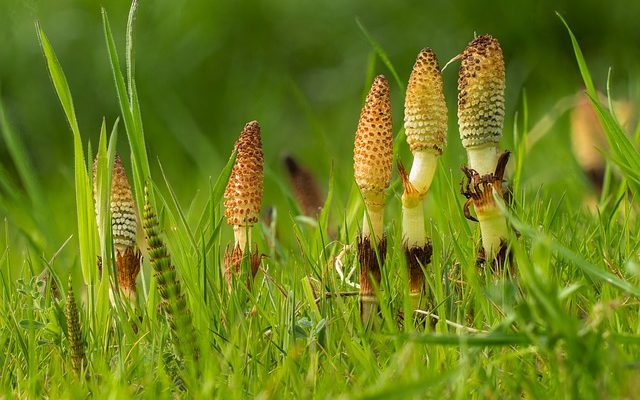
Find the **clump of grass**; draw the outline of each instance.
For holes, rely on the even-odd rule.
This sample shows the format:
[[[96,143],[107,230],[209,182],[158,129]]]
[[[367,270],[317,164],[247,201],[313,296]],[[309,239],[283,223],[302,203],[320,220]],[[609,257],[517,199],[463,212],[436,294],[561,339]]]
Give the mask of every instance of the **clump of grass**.
[[[136,241],[138,214],[130,184],[120,157],[116,154],[112,171],[110,204],[111,218],[111,225],[118,286],[127,299],[134,301],[137,295],[136,286],[136,280],[140,271],[141,259],[141,253],[137,247]],[[97,156],[94,162],[94,197],[97,192],[96,188],[97,182],[96,176]],[[99,207],[96,207],[97,224],[100,225],[101,217],[99,213]],[[99,199],[95,199],[96,205]]]
[[[424,222],[423,200],[429,190],[436,170],[438,159],[446,146],[447,120],[447,111],[444,95],[442,78],[435,53],[430,49],[423,49],[419,53],[410,77],[405,99],[405,129],[407,140],[413,155],[413,164],[409,175],[399,162],[398,166],[404,189],[402,200],[402,228],[405,251],[408,267],[410,306],[412,310],[418,308],[424,291],[424,278],[423,267],[431,262],[432,246],[426,234]]]
[[[383,233],[383,223],[385,200],[385,190],[389,187],[392,169],[393,151],[393,138],[390,93],[389,83],[384,76],[379,75],[375,79],[367,96],[360,117],[355,137],[354,154],[354,173],[356,182],[361,192],[364,201],[365,209],[362,232],[358,242],[358,257],[360,264],[360,294],[361,316],[365,324],[369,322],[377,307],[377,302],[374,290],[375,286],[379,286],[381,277],[380,269],[386,256],[386,239]]]
[[[228,224],[233,226],[234,236],[234,244],[232,249],[227,249],[224,259],[225,267],[225,276],[230,286],[232,282],[234,274],[239,273],[243,258],[248,255],[251,272],[247,279],[248,286],[258,272],[261,258],[257,248],[251,251],[251,229],[258,220],[262,201],[264,173],[263,169],[264,159],[262,147],[260,126],[257,121],[252,121],[246,124],[235,144],[234,149],[237,153],[235,161],[224,195],[225,214]]]
[[[196,332],[193,323],[191,313],[188,307],[186,298],[183,292],[175,267],[172,263],[168,249],[160,236],[161,231],[157,217],[149,199],[148,189],[145,187],[144,219],[143,224],[150,260],[161,298],[161,307],[165,314],[170,328],[174,346],[179,357],[196,360],[199,354],[199,350]]]
[[[67,297],[65,313],[67,328],[67,335],[69,351],[73,370],[79,375],[86,368],[87,364],[85,353],[84,343],[77,305],[75,299],[72,283],[72,279],[70,275],[68,282]]]
[[[458,89],[458,122],[461,140],[468,157],[469,167],[462,168],[468,180],[462,194],[468,199],[464,209],[466,218],[479,222],[482,236],[482,259],[500,262],[505,256],[508,231],[505,217],[497,206],[493,197],[495,193],[502,198],[502,181],[509,153],[499,154],[499,142],[502,136],[504,115],[505,70],[501,47],[496,39],[489,35],[484,35],[476,38],[467,46],[461,56],[462,60],[459,72]],[[472,218],[468,210],[470,204],[474,205],[477,218]]]

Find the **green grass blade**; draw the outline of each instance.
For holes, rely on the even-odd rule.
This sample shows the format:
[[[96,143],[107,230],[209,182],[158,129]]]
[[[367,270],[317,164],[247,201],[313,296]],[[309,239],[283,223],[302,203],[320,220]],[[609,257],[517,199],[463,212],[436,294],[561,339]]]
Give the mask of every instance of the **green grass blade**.
[[[393,64],[388,56],[380,44],[371,36],[366,28],[360,19],[356,18],[356,22],[359,28],[362,32],[378,56],[389,70],[396,81],[399,88],[404,92],[405,90],[405,86],[403,82],[400,78]],[[371,65],[371,63],[368,64]]]
[[[26,189],[27,193],[32,201],[36,210],[42,210],[44,207],[44,197],[41,190],[41,185],[36,176],[34,168],[28,156],[23,142],[13,129],[7,118],[2,100],[0,97],[0,129],[10,155],[16,167],[18,174]]]
[[[78,230],[81,265],[85,284],[92,284],[96,278],[96,242],[97,242],[91,184],[87,171],[82,142],[70,91],[66,78],[49,40],[39,24],[36,24],[37,32],[53,84],[64,111],[73,134],[74,146],[74,155],[76,202],[76,207],[78,222]]]
[[[570,36],[570,37],[575,55],[579,68],[581,74],[588,94],[593,97],[597,97],[597,93],[592,79],[582,52],[580,47],[573,33],[565,19],[564,19],[560,13],[556,12],[556,14],[560,19],[566,28]]]
[[[130,146],[133,169],[133,173],[136,202],[139,206],[144,204],[144,184],[151,181],[151,175],[141,122],[139,109],[133,78],[131,78],[131,93],[127,93],[127,87],[121,71],[115,43],[109,22],[107,13],[105,9],[102,10],[103,28],[110,62],[121,112]]]

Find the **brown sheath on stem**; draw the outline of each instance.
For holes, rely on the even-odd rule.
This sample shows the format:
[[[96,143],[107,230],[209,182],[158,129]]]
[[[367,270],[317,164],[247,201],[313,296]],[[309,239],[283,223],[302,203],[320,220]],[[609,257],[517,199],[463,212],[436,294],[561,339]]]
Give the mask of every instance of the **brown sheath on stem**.
[[[505,151],[499,158],[494,173],[481,176],[474,170],[464,166],[462,169],[466,177],[466,183],[463,181],[461,192],[467,199],[464,205],[463,210],[465,217],[472,221],[478,222],[478,219],[488,214],[494,213],[499,213],[496,202],[493,195],[494,191],[500,196],[504,198],[503,189],[503,181],[505,169],[509,159],[510,151]],[[495,268],[499,269],[508,258],[506,238],[502,237],[500,241],[500,246],[496,251],[492,261]],[[485,249],[481,246],[478,259],[479,262],[486,262]],[[472,216],[469,209],[470,205],[473,205],[478,218]]]
[[[247,275],[247,288],[251,289],[252,282],[258,271],[262,256],[258,251],[257,246],[254,251],[242,251],[238,245],[232,248],[227,247],[224,255],[225,277],[230,288],[233,281],[233,277],[239,275],[241,271],[241,268],[244,258],[248,258],[247,262],[249,262],[250,268],[250,274]]]
[[[414,247],[410,248],[404,247],[405,254],[408,266],[409,288],[409,294],[421,294],[425,290],[423,268],[431,262],[432,250],[431,242],[422,247]]]
[[[358,258],[360,265],[360,310],[363,317],[368,304],[377,303],[375,295],[375,288],[380,286],[381,278],[381,264],[383,264],[386,256],[387,246],[386,238],[383,237],[377,245],[377,250],[374,246],[369,237],[361,236],[358,242]]]

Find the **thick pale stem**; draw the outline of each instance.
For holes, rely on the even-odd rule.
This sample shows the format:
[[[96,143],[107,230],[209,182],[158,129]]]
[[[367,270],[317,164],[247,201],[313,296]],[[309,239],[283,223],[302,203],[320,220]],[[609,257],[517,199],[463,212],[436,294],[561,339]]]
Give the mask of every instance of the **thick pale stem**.
[[[489,210],[477,215],[481,230],[482,244],[485,251],[485,256],[487,260],[493,260],[500,249],[501,242],[506,241],[508,234],[508,230],[505,218],[496,207],[495,209]]]
[[[383,233],[383,224],[384,208],[372,207],[366,207],[367,209],[364,216],[363,223],[363,228],[362,233],[364,237],[369,237],[370,239],[372,233],[377,241],[381,240]]]
[[[235,246],[239,246],[243,253],[246,247],[247,243],[251,243],[251,226],[235,225],[233,227],[234,232]]]
[[[436,170],[438,157],[440,155],[434,150],[424,150],[422,151],[416,151],[413,155],[414,157],[412,167],[409,175],[409,179],[414,188],[422,195],[426,194],[430,187]]]
[[[469,168],[473,169],[481,176],[494,173],[495,171],[499,155],[499,150],[496,144],[492,143],[478,146],[466,148],[467,152],[469,164]]]
[[[403,205],[403,215],[402,226],[404,239],[408,248],[419,247],[423,247],[426,243],[426,238],[424,220],[424,215],[422,203],[420,200],[417,204],[411,204],[411,208]]]

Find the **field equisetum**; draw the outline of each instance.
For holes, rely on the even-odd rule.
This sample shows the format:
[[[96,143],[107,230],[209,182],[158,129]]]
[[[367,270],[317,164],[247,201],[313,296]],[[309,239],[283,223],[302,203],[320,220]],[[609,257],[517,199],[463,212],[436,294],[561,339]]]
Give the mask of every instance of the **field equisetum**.
[[[409,175],[399,163],[399,171],[403,182],[404,190],[402,197],[402,229],[408,268],[410,305],[412,310],[420,306],[420,299],[424,294],[424,274],[422,268],[430,263],[432,248],[425,231],[423,207],[423,200],[431,185],[439,158],[446,146],[447,122],[447,110],[443,90],[443,82],[435,53],[430,49],[423,49],[418,56],[410,77],[405,99],[405,132],[413,157],[413,164]]]
[[[504,251],[508,232],[505,218],[497,207],[493,197],[493,192],[502,197],[502,181],[509,153],[499,156],[504,165],[498,165],[499,151],[499,141],[502,136],[504,113],[505,72],[502,51],[497,40],[489,35],[482,35],[471,41],[462,54],[458,85],[458,124],[462,143],[467,152],[469,167],[463,169],[469,181],[462,192],[468,200],[465,206],[465,216],[480,223],[484,259],[491,261]],[[471,218],[467,208],[472,202],[478,218]]]
[[[361,235],[358,244],[358,256],[360,264],[360,290],[361,316],[364,322],[368,323],[377,307],[374,289],[380,282],[380,270],[386,255],[386,240],[383,233],[383,221],[385,201],[385,191],[389,186],[391,178],[393,153],[393,138],[390,93],[389,83],[384,76],[378,75],[375,79],[366,98],[360,117],[355,137],[354,150],[354,176],[363,198],[365,209]]]
[[[110,205],[111,211],[111,225],[118,286],[128,300],[136,300],[136,280],[140,270],[141,254],[136,245],[136,239],[138,223],[138,215],[130,184],[120,157],[116,155],[114,161],[112,173]],[[96,175],[97,157],[94,163],[94,198],[97,192],[96,188],[97,182]],[[96,207],[96,217],[99,227],[100,223],[99,207]],[[99,200],[95,199],[96,205]]]
[[[68,347],[72,365],[74,371],[78,374],[87,367],[84,346],[84,339],[82,333],[78,310],[72,285],[71,275],[68,280],[65,315],[66,319]]]
[[[224,195],[225,214],[228,224],[233,226],[235,244],[232,249],[225,252],[225,275],[229,284],[231,284],[234,273],[238,273],[245,255],[249,255],[250,275],[246,277],[248,285],[253,280],[259,268],[261,257],[257,249],[251,251],[251,228],[258,221],[262,199],[264,174],[263,169],[264,159],[262,147],[260,127],[257,121],[253,121],[246,124],[234,146],[236,158]]]
[[[198,342],[190,311],[181,284],[167,248],[164,242],[160,237],[160,226],[155,212],[149,198],[148,188],[145,186],[145,197],[143,225],[151,264],[161,298],[160,305],[167,319],[172,335],[174,346],[179,357],[194,360],[198,359],[199,353]]]

